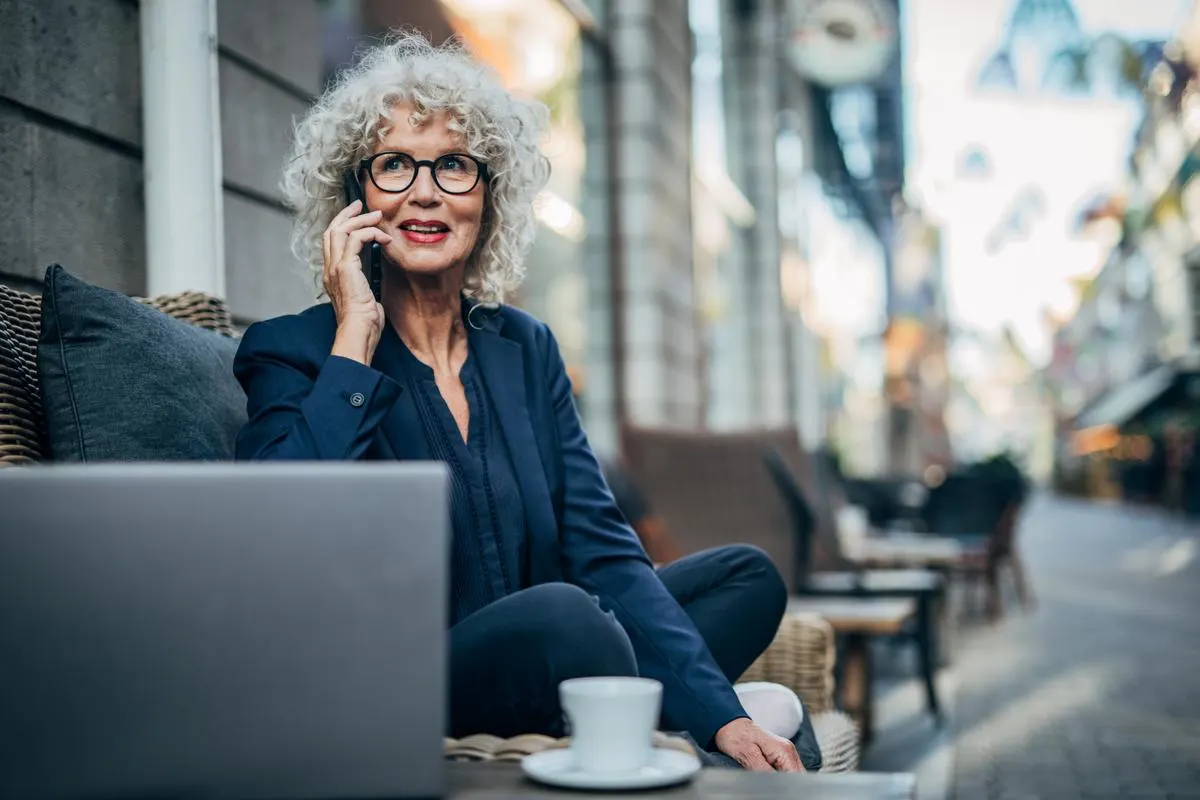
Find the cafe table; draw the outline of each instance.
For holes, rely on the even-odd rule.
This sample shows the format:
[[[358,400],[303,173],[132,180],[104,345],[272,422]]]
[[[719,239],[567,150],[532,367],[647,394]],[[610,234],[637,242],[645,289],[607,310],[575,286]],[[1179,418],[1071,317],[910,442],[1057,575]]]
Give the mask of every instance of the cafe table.
[[[688,783],[679,786],[652,790],[613,793],[585,792],[539,785],[526,778],[517,763],[505,762],[466,763],[452,762],[447,764],[448,797],[454,800],[498,800],[502,798],[519,798],[569,800],[585,800],[590,797],[619,797],[623,800],[886,800],[913,800],[916,796],[915,776],[908,773],[840,773],[824,775],[817,773],[760,773],[727,768],[704,768]]]

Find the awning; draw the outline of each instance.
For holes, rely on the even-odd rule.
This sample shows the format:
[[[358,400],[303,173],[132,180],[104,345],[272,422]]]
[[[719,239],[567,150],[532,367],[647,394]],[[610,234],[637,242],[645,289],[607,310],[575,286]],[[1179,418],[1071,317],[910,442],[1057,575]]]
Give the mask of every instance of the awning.
[[[1076,429],[1083,429],[1104,425],[1123,426],[1170,389],[1174,383],[1178,373],[1174,365],[1165,365],[1154,369],[1113,390],[1092,406],[1079,415],[1075,424]]]

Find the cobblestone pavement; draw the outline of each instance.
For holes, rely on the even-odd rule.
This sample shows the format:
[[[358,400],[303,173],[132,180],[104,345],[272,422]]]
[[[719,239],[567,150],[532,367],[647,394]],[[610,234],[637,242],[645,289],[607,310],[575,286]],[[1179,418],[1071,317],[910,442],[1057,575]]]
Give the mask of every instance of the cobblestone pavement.
[[[1200,798],[1200,528],[1155,512],[1038,496],[1024,517],[1018,538],[1039,604],[1032,615],[1023,615],[1010,600],[1006,619],[994,627],[973,626],[960,643],[955,666],[959,687],[954,717],[954,796],[958,800],[981,798]]]

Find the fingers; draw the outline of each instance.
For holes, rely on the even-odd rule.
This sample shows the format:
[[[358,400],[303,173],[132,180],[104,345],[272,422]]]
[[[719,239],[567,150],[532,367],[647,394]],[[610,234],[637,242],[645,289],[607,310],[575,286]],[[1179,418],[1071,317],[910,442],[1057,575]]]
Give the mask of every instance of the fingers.
[[[344,221],[356,213],[361,207],[362,203],[358,200],[354,200],[348,205],[336,214],[323,233],[323,252],[326,266],[332,263],[331,254],[331,232]]]
[[[392,242],[392,237],[378,228],[368,227],[354,230],[346,236],[342,247],[334,246],[335,256],[332,267],[337,271],[347,260],[359,257],[365,245],[371,242],[379,242],[382,246]]]
[[[740,763],[742,767],[748,770],[769,772],[775,769],[765,756],[761,749],[756,744],[751,744],[742,751],[736,756],[736,760]]]
[[[331,222],[329,227],[333,227],[358,212],[362,205],[362,201],[355,199],[340,211],[335,216]]]
[[[756,771],[803,771],[803,766],[792,742],[767,732],[755,724],[748,718],[739,718],[728,723],[718,730],[714,738],[719,750],[735,759],[744,769]]]
[[[340,259],[341,247],[334,248],[335,232],[340,230],[340,225],[358,211],[362,205],[361,201],[354,200],[335,215],[324,231],[322,237],[322,242],[324,266],[322,278],[325,293],[332,297],[331,291],[333,286],[336,282],[331,274]],[[339,236],[335,237],[340,241],[343,237]]]
[[[765,759],[774,770],[782,772],[791,772],[806,771],[793,744],[789,741],[781,739],[775,742],[766,745],[763,749]]]
[[[382,217],[382,212],[377,210],[365,214],[354,216],[340,220],[335,219],[326,230],[326,238],[328,242],[327,264],[337,264],[345,257],[345,250],[349,242],[350,235],[357,231],[377,225]],[[356,253],[361,249],[361,245],[353,252]]]
[[[762,756],[762,752],[755,746],[754,750],[745,753],[740,762],[744,768],[754,772],[774,772],[775,768]]]
[[[339,242],[349,231],[362,226],[376,223],[382,216],[380,211],[374,211],[363,214],[358,213],[362,207],[361,201],[355,200],[337,213],[327,226],[322,236],[324,257],[327,265],[337,261],[338,247]]]
[[[375,225],[382,219],[382,213],[379,209],[362,214],[331,224],[330,229],[333,235],[335,241],[338,235],[344,235],[362,227]]]
[[[360,251],[363,245],[370,241],[377,241],[384,245],[391,242],[393,237],[377,227],[372,226],[358,228],[350,232],[347,237],[346,249],[355,252]]]
[[[344,274],[357,271],[360,255],[365,245],[370,242],[377,242],[385,246],[393,240],[392,236],[375,227],[364,227],[353,230],[345,236],[340,245],[336,237],[331,243],[331,257],[326,263],[324,282],[328,293],[330,286],[344,280]],[[353,258],[355,268],[347,269],[346,265]]]

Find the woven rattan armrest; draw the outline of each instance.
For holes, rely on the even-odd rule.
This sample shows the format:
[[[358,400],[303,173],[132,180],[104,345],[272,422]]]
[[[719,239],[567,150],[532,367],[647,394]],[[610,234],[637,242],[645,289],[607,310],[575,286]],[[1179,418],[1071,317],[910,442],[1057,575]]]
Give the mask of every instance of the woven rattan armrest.
[[[741,681],[766,681],[780,684],[793,690],[801,698],[809,712],[815,715],[833,710],[834,670],[836,655],[834,632],[828,623],[817,615],[793,613],[785,616],[774,641],[767,650],[742,676]]]

